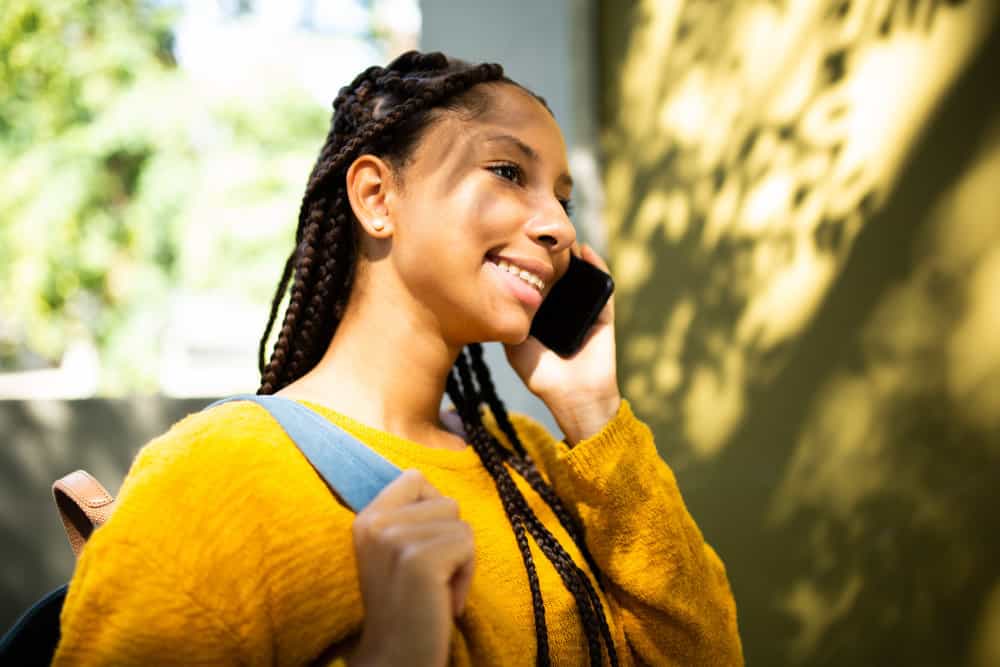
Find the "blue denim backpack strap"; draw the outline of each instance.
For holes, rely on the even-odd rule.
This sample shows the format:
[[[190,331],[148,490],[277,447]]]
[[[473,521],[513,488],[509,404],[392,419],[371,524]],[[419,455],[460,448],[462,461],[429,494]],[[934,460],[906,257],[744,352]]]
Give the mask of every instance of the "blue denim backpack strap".
[[[310,409],[292,400],[271,395],[244,394],[228,397],[215,402],[205,408],[206,410],[221,404],[237,401],[249,401],[263,406],[278,423],[328,485],[345,504],[356,512],[363,510],[379,492],[401,474],[400,469],[353,436]]]

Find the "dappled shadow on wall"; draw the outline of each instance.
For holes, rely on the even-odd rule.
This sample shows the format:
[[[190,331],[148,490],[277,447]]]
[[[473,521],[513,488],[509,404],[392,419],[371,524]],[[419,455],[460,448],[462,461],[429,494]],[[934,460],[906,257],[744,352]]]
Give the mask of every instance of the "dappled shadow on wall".
[[[839,2],[734,2],[636,3],[620,60],[608,69],[620,75],[606,127],[608,201],[612,264],[618,284],[624,392],[657,430],[661,451],[677,470],[695,515],[727,561],[740,609],[748,660],[751,664],[996,664],[1000,593],[994,562],[1000,554],[999,522],[990,510],[991,489],[1000,484],[1000,269],[1000,91],[995,83],[1000,44],[994,1]]]

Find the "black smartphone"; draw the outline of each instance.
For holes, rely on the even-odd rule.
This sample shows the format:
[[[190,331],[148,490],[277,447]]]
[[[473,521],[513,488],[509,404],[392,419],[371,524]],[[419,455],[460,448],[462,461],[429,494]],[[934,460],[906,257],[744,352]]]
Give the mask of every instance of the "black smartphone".
[[[611,276],[583,259],[571,255],[569,266],[566,272],[554,285],[534,316],[530,330],[530,334],[561,356],[568,357],[576,353],[613,291],[614,285]]]

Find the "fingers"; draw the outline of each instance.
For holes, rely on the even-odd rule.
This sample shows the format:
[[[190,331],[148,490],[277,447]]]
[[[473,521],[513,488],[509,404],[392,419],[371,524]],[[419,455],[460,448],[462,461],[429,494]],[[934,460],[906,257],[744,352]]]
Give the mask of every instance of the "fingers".
[[[465,522],[456,522],[433,537],[410,543],[400,558],[400,567],[421,573],[432,579],[442,575],[443,580],[438,583],[447,585],[450,597],[452,615],[458,615],[462,613],[470,586],[474,567],[475,547],[471,528]]]
[[[421,500],[443,497],[441,493],[435,489],[419,470],[413,469],[404,470],[400,476],[381,491],[362,512],[387,510],[403,506]]]
[[[407,470],[381,492],[355,519],[353,526],[354,545],[365,618],[360,646],[371,656],[372,664],[445,664],[454,617],[464,609],[474,567],[475,551],[472,527],[460,519],[459,504],[437,491],[419,471]]]
[[[423,581],[426,585],[446,587],[453,615],[460,614],[464,608],[474,568],[474,544],[471,526],[460,519],[459,503],[439,493],[418,470],[406,470],[380,493],[355,519],[353,527],[355,545],[359,558],[371,573],[380,572],[380,577],[400,578],[413,584]]]
[[[403,472],[399,478],[390,484],[377,495],[366,508],[359,513],[354,523],[355,533],[364,533],[377,530],[391,522],[418,522],[438,520],[457,520],[459,516],[459,508],[457,502],[440,494],[418,470],[412,469]]]
[[[606,273],[610,274],[610,269],[608,265],[604,260],[591,246],[584,244],[582,248],[582,258],[589,262]],[[597,322],[603,324],[612,322],[614,318],[614,294],[608,300],[598,317]]]
[[[610,274],[610,270],[607,264],[603,259],[592,247],[585,243],[581,248],[581,258],[593,264],[605,272]]]
[[[475,560],[473,556],[465,561],[454,574],[451,581],[452,601],[453,615],[458,616],[464,612],[466,601],[471,584],[475,566]]]
[[[410,547],[423,545],[441,538],[458,540],[467,537],[471,540],[472,536],[471,527],[465,522],[455,520],[453,521],[436,521],[414,524],[393,523],[378,530],[374,536],[381,548],[393,549],[400,555]]]
[[[422,581],[433,587],[447,586],[453,616],[463,612],[474,569],[474,540],[472,528],[468,523],[458,520],[440,520],[420,523],[406,523],[394,522],[369,534],[373,547],[383,556],[382,561],[386,563],[394,563],[400,581],[408,581],[411,588],[416,583]]]
[[[408,469],[379,493],[355,518],[352,528],[355,545],[363,547],[372,541],[378,541],[378,533],[387,526],[397,521],[396,516],[400,513],[412,520],[458,519],[458,503],[441,495],[418,470]]]
[[[451,498],[442,496],[440,497],[417,501],[393,510],[391,514],[394,522],[411,523],[446,520],[458,520],[460,514],[458,502]],[[384,515],[380,511],[380,516]]]

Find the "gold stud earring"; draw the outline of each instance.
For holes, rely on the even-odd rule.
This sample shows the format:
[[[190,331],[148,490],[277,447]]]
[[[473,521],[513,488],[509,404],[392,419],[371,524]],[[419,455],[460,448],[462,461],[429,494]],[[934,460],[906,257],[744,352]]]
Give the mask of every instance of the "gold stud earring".
[[[384,221],[381,219],[376,219],[372,221],[372,227],[377,231],[382,231],[385,225]]]

